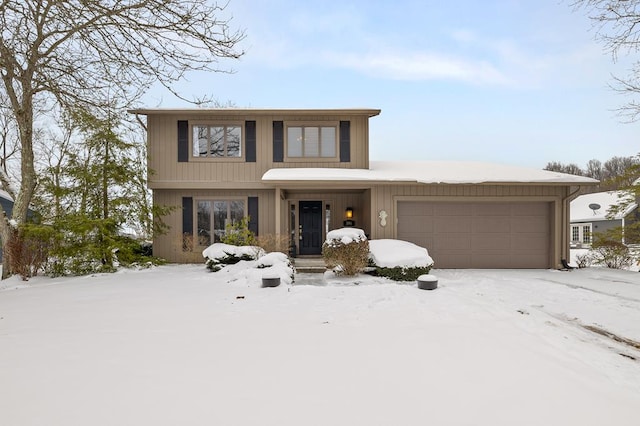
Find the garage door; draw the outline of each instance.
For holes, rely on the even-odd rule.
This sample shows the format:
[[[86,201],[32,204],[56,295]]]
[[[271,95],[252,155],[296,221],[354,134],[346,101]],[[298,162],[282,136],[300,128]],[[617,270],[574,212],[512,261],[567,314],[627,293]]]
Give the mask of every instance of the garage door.
[[[398,239],[409,241],[426,248],[435,262],[435,268],[548,268],[550,264],[550,215],[551,207],[549,203],[476,203],[399,201],[397,208],[397,231]]]

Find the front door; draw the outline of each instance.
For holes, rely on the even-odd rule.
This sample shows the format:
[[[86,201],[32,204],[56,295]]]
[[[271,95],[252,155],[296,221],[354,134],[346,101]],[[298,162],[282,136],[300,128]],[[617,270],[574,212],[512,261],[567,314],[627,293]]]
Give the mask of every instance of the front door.
[[[300,255],[316,255],[321,253],[322,241],[322,201],[300,201],[299,206],[300,213],[299,224],[299,228],[300,242],[299,240]]]

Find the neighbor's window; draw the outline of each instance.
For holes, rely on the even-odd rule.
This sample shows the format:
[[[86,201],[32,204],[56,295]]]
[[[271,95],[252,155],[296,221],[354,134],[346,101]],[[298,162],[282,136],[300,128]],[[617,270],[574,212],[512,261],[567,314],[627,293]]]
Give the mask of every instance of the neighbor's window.
[[[589,225],[585,225],[587,226],[583,226],[582,235],[582,242],[588,244],[592,243],[591,242],[591,226]]]
[[[571,240],[577,242],[585,244],[592,244],[592,224],[588,224],[586,225],[572,225],[571,230]]]
[[[200,157],[221,158],[230,157],[241,157],[242,141],[242,133],[241,126],[235,125],[219,125],[221,126],[193,125],[193,157]]]
[[[572,241],[580,241],[580,227],[578,226],[572,226]]]
[[[308,126],[291,126],[287,128],[287,153],[288,157],[316,157],[331,158],[336,157],[336,127],[326,126],[322,127]]]
[[[233,225],[242,219],[245,215],[245,202],[242,200],[202,200],[197,202],[197,225],[198,245],[203,246],[207,246],[215,242],[220,242],[223,235],[225,235],[227,225]]]

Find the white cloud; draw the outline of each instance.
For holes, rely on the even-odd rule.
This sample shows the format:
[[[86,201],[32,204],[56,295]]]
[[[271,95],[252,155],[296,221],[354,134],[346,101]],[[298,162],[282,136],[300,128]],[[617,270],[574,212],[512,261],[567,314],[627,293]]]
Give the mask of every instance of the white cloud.
[[[510,81],[501,71],[487,61],[476,61],[464,58],[425,52],[417,52],[397,53],[382,52],[378,53],[328,53],[324,55],[326,60],[334,66],[352,69],[373,76],[398,80],[453,80],[476,84],[486,84],[509,85]]]

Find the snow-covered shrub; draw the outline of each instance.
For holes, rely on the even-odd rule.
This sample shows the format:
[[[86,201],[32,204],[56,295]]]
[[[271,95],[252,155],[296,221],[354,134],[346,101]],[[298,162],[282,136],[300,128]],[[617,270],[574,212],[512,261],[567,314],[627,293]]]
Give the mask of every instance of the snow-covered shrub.
[[[427,250],[412,243],[400,240],[384,239],[378,240],[371,240],[369,246],[370,251],[369,256],[369,264],[375,268],[375,274],[379,276],[383,276],[395,281],[415,281],[420,275],[427,274],[432,268],[434,263]]]
[[[206,248],[202,253],[205,260],[205,264],[208,269],[213,272],[217,272],[226,265],[236,264],[242,260],[255,260],[264,255],[264,250],[256,246],[238,246],[221,243],[216,243]]]
[[[283,280],[283,273],[289,279],[284,282],[293,283],[295,270],[289,258],[286,254],[279,252],[271,252],[259,258],[256,263],[256,268],[261,269],[269,269],[273,276],[277,276]],[[266,277],[264,273],[262,277]]]
[[[329,232],[322,248],[322,253],[326,266],[337,273],[352,276],[362,272],[367,265],[369,250],[369,244],[363,230],[355,228],[341,228]]]
[[[606,266],[607,268],[620,269],[628,268],[633,262],[634,258],[628,247],[620,241],[602,238],[597,238],[593,243],[590,253],[590,257],[593,263]]]
[[[295,270],[290,260],[286,254],[279,252],[266,253],[260,247],[252,246],[233,246],[222,243],[215,243],[202,252],[206,260],[206,265],[209,270],[215,272],[224,268],[228,282],[245,283],[252,285],[261,285],[263,277],[278,277],[285,284],[291,284],[294,280],[294,274]]]

